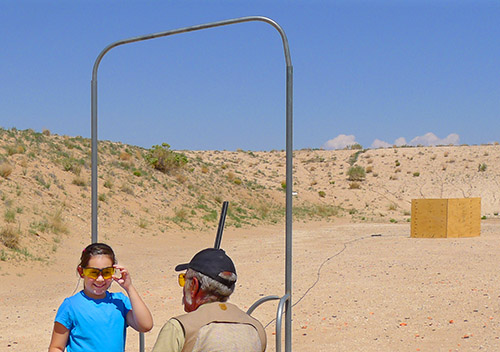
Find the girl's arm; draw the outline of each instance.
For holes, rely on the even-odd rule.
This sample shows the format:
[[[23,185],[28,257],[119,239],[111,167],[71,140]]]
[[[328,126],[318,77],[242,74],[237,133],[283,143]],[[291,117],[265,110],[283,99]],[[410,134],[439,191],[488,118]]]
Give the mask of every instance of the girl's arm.
[[[57,322],[55,322],[52,336],[48,351],[49,352],[62,352],[65,350],[67,343],[69,335],[69,330],[61,324]]]
[[[127,269],[122,266],[116,265],[113,266],[120,271],[122,277],[113,279],[127,292],[132,306],[132,310],[128,312],[126,319],[128,324],[136,330],[140,332],[146,332],[151,330],[153,326],[153,318],[148,308],[141,298],[138,292],[132,284],[130,275]]]

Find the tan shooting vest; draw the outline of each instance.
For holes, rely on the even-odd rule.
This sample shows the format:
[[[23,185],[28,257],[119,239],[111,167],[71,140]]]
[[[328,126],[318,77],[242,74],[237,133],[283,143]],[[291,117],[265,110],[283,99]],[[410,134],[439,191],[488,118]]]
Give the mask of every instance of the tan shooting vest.
[[[204,304],[194,311],[174,318],[181,323],[185,333],[185,343],[182,352],[191,352],[197,340],[198,332],[202,327],[212,323],[224,323],[247,324],[255,328],[259,336],[262,348],[261,351],[265,351],[267,341],[266,334],[262,325],[259,321],[253,318],[234,305],[226,302],[215,302]]]

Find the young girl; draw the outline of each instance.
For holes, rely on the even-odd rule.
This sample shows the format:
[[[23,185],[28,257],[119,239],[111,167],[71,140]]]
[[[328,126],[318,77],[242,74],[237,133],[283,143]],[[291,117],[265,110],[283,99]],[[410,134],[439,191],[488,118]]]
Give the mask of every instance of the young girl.
[[[125,352],[126,327],[130,326],[140,332],[146,332],[152,329],[153,323],[151,313],[132,284],[130,274],[126,268],[117,264],[113,250],[107,244],[95,243],[86,247],[82,253],[80,263],[77,268],[79,275],[84,279],[84,286],[83,290],[64,300],[58,310],[55,320],[52,337],[49,348],[49,352],[61,352],[66,348],[68,352],[92,351],[113,352]],[[107,291],[114,280],[127,292],[128,297],[122,293],[111,293]],[[115,271],[120,274],[115,277]]]

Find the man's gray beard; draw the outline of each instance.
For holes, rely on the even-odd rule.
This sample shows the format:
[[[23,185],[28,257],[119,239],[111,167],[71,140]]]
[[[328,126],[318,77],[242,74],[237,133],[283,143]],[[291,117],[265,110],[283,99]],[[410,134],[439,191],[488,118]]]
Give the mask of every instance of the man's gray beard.
[[[184,295],[184,299],[187,304],[191,305],[192,303],[192,297],[191,299],[190,295],[186,294],[188,295]],[[183,303],[184,305],[184,302]]]

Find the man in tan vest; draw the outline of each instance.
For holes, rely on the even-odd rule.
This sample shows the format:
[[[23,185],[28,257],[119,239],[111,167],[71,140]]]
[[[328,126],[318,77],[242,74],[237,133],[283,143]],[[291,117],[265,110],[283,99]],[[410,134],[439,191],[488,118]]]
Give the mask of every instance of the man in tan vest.
[[[183,288],[183,303],[186,314],[171,318],[161,329],[152,352],[253,352],[263,352],[266,348],[266,334],[261,323],[244,312],[234,305],[227,302],[229,296],[233,293],[237,277],[233,262],[222,249],[209,248],[201,251],[194,256],[189,263],[177,265],[175,271],[187,271],[179,275],[179,283]]]

